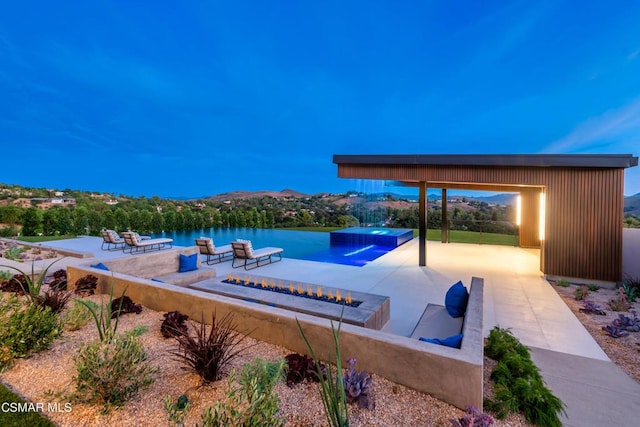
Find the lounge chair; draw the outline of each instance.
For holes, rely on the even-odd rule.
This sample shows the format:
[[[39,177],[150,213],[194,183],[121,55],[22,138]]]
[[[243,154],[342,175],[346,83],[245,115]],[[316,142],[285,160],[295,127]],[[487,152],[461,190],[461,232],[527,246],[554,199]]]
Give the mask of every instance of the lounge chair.
[[[122,238],[113,230],[103,229],[105,230],[101,230],[101,234],[103,241],[101,248],[103,250],[105,250],[105,244],[106,246],[106,250],[113,250],[120,249],[124,247],[125,243],[124,239]]]
[[[142,239],[136,232],[123,232],[122,235],[125,241],[125,245],[123,248],[123,252],[127,252],[127,250],[132,254],[140,252],[145,252],[153,250],[161,250],[167,246],[170,248],[172,247],[173,239],[168,238],[164,238],[150,239],[152,238]]]
[[[255,265],[255,267],[282,260],[282,255],[283,249],[275,247],[267,247],[255,250],[253,249],[250,241],[239,241],[230,243],[233,249],[233,258],[232,267],[237,268],[243,265],[246,271],[250,266]],[[236,260],[244,261],[242,262],[244,263],[236,265]],[[274,261],[273,258],[276,254],[279,258]]]
[[[202,237],[195,240],[196,244],[199,247],[200,255],[207,255],[206,262],[209,265],[222,262],[230,259],[233,255],[233,250],[231,245],[227,245],[221,246],[216,247],[213,242],[213,239],[209,238]]]

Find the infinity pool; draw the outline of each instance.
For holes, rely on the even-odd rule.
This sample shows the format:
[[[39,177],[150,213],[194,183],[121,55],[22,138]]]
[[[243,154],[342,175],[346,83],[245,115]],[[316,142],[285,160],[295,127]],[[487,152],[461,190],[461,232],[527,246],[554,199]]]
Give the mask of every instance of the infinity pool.
[[[284,257],[290,258],[356,266],[363,266],[394,249],[393,247],[384,246],[373,244],[361,244],[334,246],[330,246],[330,233],[325,232],[296,231],[271,229],[235,228],[212,228],[206,229],[158,233],[151,235],[155,238],[164,237],[172,238],[175,245],[186,246],[195,246],[195,239],[201,236],[212,237],[215,245],[225,245],[232,241],[239,239],[246,239],[251,240],[254,248],[269,246],[280,247],[284,248]]]

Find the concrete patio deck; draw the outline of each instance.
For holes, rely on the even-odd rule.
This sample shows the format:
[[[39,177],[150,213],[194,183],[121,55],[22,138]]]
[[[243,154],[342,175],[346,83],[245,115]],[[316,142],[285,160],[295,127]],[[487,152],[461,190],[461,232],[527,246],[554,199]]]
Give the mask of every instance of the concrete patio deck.
[[[384,295],[391,297],[391,317],[383,331],[408,337],[428,302],[441,303],[449,286],[460,279],[468,286],[472,276],[483,277],[485,285],[484,306],[484,334],[497,325],[510,329],[523,343],[532,349],[532,354],[550,388],[567,404],[567,417],[563,418],[564,425],[574,426],[635,424],[640,408],[640,385],[613,364],[545,279],[539,270],[539,251],[514,247],[427,242],[427,267],[417,267],[417,241],[413,240],[363,267],[355,267],[290,259],[286,258],[286,247],[283,261],[257,268],[247,273],[241,269],[232,269],[230,262],[213,265],[219,278],[226,277],[227,273],[261,275]],[[64,241],[50,242],[51,246],[93,253],[98,258],[110,258],[128,256],[119,251],[100,251],[101,238],[83,237]],[[87,263],[87,259],[66,258],[57,265]]]

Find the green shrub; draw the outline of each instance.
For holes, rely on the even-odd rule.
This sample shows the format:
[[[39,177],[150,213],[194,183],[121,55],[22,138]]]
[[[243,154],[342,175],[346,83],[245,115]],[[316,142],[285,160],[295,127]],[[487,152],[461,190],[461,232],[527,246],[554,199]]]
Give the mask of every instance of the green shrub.
[[[575,300],[580,301],[584,300],[589,294],[589,290],[587,286],[586,285],[582,285],[577,287],[574,291],[574,296]]]
[[[561,280],[557,280],[555,284],[558,286],[563,287],[568,287],[570,284],[567,280],[563,279],[559,279]]]
[[[0,270],[0,282],[9,280],[12,276],[13,278],[13,273],[7,270]]]
[[[7,249],[6,248],[4,256],[6,259],[13,260],[19,260],[21,259],[21,255],[24,251],[24,248],[18,247],[12,247]]]
[[[491,378],[495,382],[494,399],[486,402],[487,408],[496,414],[497,418],[504,418],[511,412],[521,412],[529,422],[542,426],[560,427],[562,424],[558,415],[564,412],[565,404],[547,388],[538,369],[532,361],[528,350],[507,330],[496,327],[490,331],[485,348],[485,355],[498,361],[491,374]]]
[[[92,342],[82,346],[74,357],[77,373],[74,379],[76,386],[76,392],[72,397],[79,401],[101,403],[107,407],[111,405],[120,405],[136,395],[141,390],[147,387],[155,381],[152,376],[159,370],[148,363],[146,353],[142,345],[136,337],[131,334],[115,335],[109,340]]]
[[[587,284],[587,289],[591,292],[598,292],[600,288],[601,287],[595,284]]]
[[[257,358],[250,363],[244,365],[240,372],[238,379],[239,387],[233,387],[234,372],[230,375],[228,383],[228,390],[226,394],[226,401],[218,401],[212,410],[211,406],[205,410],[201,416],[203,427],[278,427],[284,425],[284,420],[278,416],[279,408],[279,397],[273,390],[278,381],[283,378],[285,365],[284,360],[273,363]]]
[[[608,301],[607,306],[613,311],[626,311],[631,308],[631,304],[628,302],[626,293],[624,287],[620,286],[616,293],[616,297]]]
[[[623,290],[625,294],[626,298],[629,303],[633,303],[637,300],[640,295],[640,290],[636,287],[635,286],[630,284],[624,283],[623,286]]]
[[[184,420],[189,411],[190,405],[187,396],[183,394],[174,400],[168,394],[163,400],[163,406],[165,410],[168,414],[168,422],[170,427],[180,427],[184,426]]]
[[[49,348],[51,344],[61,333],[61,326],[58,316],[47,307],[42,307],[32,303],[23,306],[16,296],[12,295],[8,298],[2,300],[2,308],[0,308],[0,370],[9,366],[14,358],[27,358],[33,353],[39,352]]]
[[[84,305],[77,300],[74,300],[71,308],[66,311],[63,316],[63,321],[65,328],[70,331],[74,331],[83,328],[93,318],[90,310],[95,311],[99,311],[99,305],[91,300],[84,301]],[[86,306],[92,307],[89,310]]]
[[[517,338],[507,329],[495,327],[490,332],[485,347],[484,352],[486,356],[495,360],[501,360],[507,353],[516,352],[523,355],[529,356],[529,350],[519,342]]]

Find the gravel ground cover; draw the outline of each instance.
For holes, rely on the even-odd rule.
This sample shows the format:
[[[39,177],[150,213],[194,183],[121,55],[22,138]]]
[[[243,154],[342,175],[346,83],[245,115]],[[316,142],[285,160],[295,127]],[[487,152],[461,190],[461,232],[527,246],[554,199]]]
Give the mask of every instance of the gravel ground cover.
[[[47,416],[59,426],[159,426],[168,424],[168,417],[162,402],[165,396],[176,398],[184,393],[188,396],[191,406],[184,425],[193,426],[200,421],[200,415],[206,407],[214,405],[217,400],[223,398],[227,385],[226,379],[203,386],[198,376],[182,369],[182,365],[170,355],[170,351],[176,348],[175,340],[163,338],[159,330],[164,314],[144,308],[141,314],[127,314],[122,316],[118,331],[122,332],[143,324],[149,329],[140,337],[152,364],[160,368],[153,384],[121,408],[113,409],[105,413],[99,405],[73,403],[71,412],[46,412]],[[0,379],[18,394],[32,402],[59,402],[63,407],[65,403],[64,398],[54,397],[62,392],[74,390],[73,378],[76,373],[73,361],[73,355],[83,342],[97,339],[98,335],[94,323],[89,323],[80,330],[64,333],[62,338],[54,342],[50,350],[35,355],[28,359],[20,359],[8,370],[1,375]],[[391,382],[373,374],[373,399],[376,407],[372,410],[361,409],[354,405],[349,406],[351,426],[451,426],[449,419],[463,416],[463,411],[428,395]],[[282,382],[275,387],[280,400],[280,410],[286,421],[285,426],[327,426],[319,393],[319,385],[315,383],[303,383],[290,388]],[[284,348],[247,338],[246,344],[253,345],[234,361],[232,368],[238,368],[258,356],[264,359],[274,361],[290,353]],[[513,416],[505,420],[497,420],[496,426],[527,426],[522,417]],[[95,302],[106,301],[99,296],[87,297]]]
[[[608,335],[601,327],[608,325],[621,314],[633,318],[632,309],[640,314],[640,300],[630,305],[630,309],[625,311],[614,311],[609,308],[608,302],[617,297],[617,289],[601,288],[597,291],[590,291],[584,300],[579,300],[575,300],[576,285],[570,285],[566,287],[560,286],[552,282],[556,291],[612,361],[619,366],[636,381],[640,383],[640,332],[632,332],[626,337],[614,338]],[[584,304],[585,299],[599,305],[606,315],[587,314],[580,311]]]

